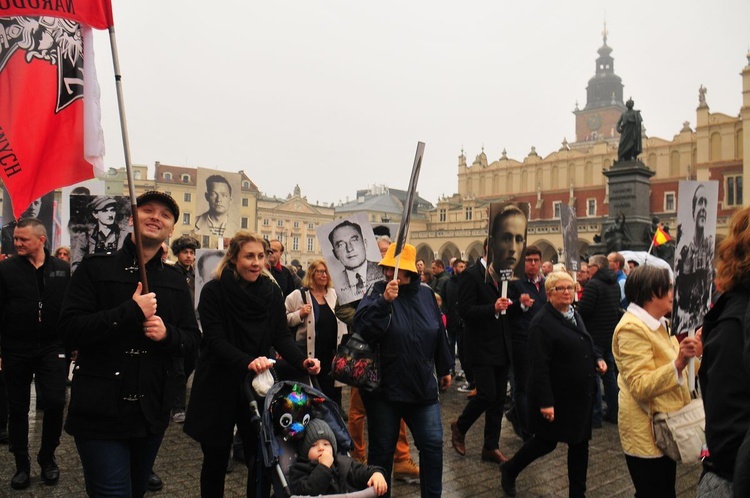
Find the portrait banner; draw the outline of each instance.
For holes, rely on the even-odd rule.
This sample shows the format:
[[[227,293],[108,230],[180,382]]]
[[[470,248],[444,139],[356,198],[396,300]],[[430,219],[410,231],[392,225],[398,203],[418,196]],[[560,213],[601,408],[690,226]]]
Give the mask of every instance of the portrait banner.
[[[677,232],[674,271],[675,275],[672,329],[673,334],[681,334],[695,330],[702,325],[703,318],[710,308],[713,280],[715,274],[714,263],[717,213],[718,205],[718,181],[680,181],[678,193]]]
[[[194,306],[197,311],[201,292],[204,285],[216,276],[216,271],[221,260],[225,256],[225,251],[214,249],[206,249],[204,248],[195,250],[195,301]]]
[[[568,271],[573,271],[577,272],[579,268],[579,251],[577,227],[577,217],[575,208],[564,203],[560,205],[561,231],[563,239],[564,260],[565,266]]]
[[[196,217],[194,224],[195,234],[214,236],[221,238],[232,238],[241,227],[240,209],[242,200],[241,187],[241,174],[198,168],[196,184],[197,200],[197,212],[201,214]]]
[[[70,239],[71,255],[71,272],[75,271],[85,255],[99,253],[110,253],[120,249],[132,230],[130,223],[131,209],[130,196],[111,196],[99,195],[71,194],[69,198],[70,216],[68,223],[68,231]]]
[[[49,193],[32,201],[22,212],[19,218],[36,218],[40,220],[46,229],[47,235],[47,240],[44,246],[52,252],[55,248],[53,245],[54,227],[54,210],[55,212],[54,191]],[[3,223],[1,235],[1,249],[3,254],[9,255],[13,255],[17,253],[13,241],[13,233],[16,226],[16,221],[11,203],[3,202]],[[3,188],[3,198],[7,200],[7,189]]]
[[[513,270],[514,275],[521,277],[524,271],[523,254],[526,246],[527,232],[527,224],[529,213],[529,203],[512,203],[504,202],[490,204],[488,231],[488,251],[487,258],[488,270],[486,274],[487,281],[491,277],[497,282],[502,281],[501,272],[505,270]]]
[[[337,295],[339,304],[346,304],[361,299],[371,284],[384,278],[382,271],[378,265],[381,258],[376,239],[366,213],[360,213],[350,217],[322,225],[316,229],[316,233],[320,247],[329,270]]]

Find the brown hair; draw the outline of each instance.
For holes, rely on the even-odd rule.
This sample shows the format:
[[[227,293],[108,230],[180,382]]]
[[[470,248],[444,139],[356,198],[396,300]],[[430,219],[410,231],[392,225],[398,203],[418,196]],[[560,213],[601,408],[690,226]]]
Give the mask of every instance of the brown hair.
[[[637,304],[639,306],[643,307],[645,303],[654,299],[662,299],[672,288],[672,282],[668,269],[650,265],[641,265],[633,270],[625,281],[625,297],[628,302]]]
[[[321,259],[316,259],[309,263],[308,268],[302,280],[302,285],[310,290],[314,285],[314,275],[316,268],[317,270],[319,266],[323,266],[328,272],[328,268],[325,260]],[[326,289],[333,287],[332,279],[329,272],[327,284]]]
[[[216,271],[216,278],[220,278],[225,268],[231,269],[235,273],[235,278],[239,278],[236,269],[236,264],[232,261],[237,258],[242,247],[245,243],[252,242],[260,243],[263,247],[264,251],[264,258],[269,248],[268,242],[261,236],[245,230],[240,230],[234,235],[230,241],[229,246],[224,256],[218,265]],[[261,276],[266,276],[265,273],[261,273]]]
[[[720,243],[717,252],[716,277],[715,281],[718,289],[724,293],[739,285],[750,286],[750,206],[736,212],[731,219],[727,237]]]

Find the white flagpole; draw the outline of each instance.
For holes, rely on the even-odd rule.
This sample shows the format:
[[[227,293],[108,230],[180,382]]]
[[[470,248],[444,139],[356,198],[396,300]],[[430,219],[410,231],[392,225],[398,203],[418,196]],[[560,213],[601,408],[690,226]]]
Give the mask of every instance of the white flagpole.
[[[112,55],[116,90],[122,137],[128,183],[129,193],[131,201],[131,209],[133,224],[133,232],[135,240],[137,259],[140,277],[143,287],[142,293],[149,293],[145,263],[143,256],[142,242],[140,230],[140,224],[138,219],[137,206],[129,143],[129,138],[125,113],[124,98],[123,94],[118,53],[117,48],[114,26],[110,26],[108,29],[110,37],[110,43]]]

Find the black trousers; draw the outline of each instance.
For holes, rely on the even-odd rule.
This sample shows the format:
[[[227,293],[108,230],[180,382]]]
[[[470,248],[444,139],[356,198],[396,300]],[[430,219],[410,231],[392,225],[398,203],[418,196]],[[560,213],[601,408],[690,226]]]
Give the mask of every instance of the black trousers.
[[[585,497],[588,461],[588,439],[581,442],[568,445],[567,461],[569,484],[569,498]],[[555,441],[543,439],[535,435],[506,463],[504,468],[514,476],[518,476],[527,466],[537,459],[553,451],[559,443]]]
[[[527,389],[529,369],[528,338],[517,335],[512,335],[513,359],[513,363],[512,367],[514,380],[513,398],[514,406],[518,419],[524,432],[530,436],[527,402]]]
[[[499,449],[499,443],[509,369],[508,365],[497,366],[491,365],[473,365],[473,372],[477,395],[470,399],[457,421],[458,430],[465,435],[477,419],[484,413],[485,417],[484,438],[484,449]]]
[[[8,404],[7,391],[4,374],[2,370],[0,370],[0,431],[4,431],[7,430],[8,418]]]
[[[636,490],[635,498],[674,498],[676,495],[675,489],[676,479],[676,462],[665,456],[658,458],[642,458],[626,455],[626,461],[630,475]]]
[[[9,412],[8,425],[10,451],[18,458],[29,457],[28,441],[30,398],[30,389],[33,378],[35,383],[38,408],[44,411],[41,446],[38,456],[41,461],[50,461],[59,443],[62,430],[65,401],[65,391],[67,375],[67,362],[63,345],[49,345],[41,347],[33,347],[26,349],[4,349],[2,353],[2,366],[7,387]]]

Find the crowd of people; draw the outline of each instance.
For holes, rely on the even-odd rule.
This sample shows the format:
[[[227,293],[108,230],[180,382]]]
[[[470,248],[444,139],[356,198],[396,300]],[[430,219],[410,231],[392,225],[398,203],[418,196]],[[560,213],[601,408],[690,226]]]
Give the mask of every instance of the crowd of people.
[[[203,285],[195,305],[195,252],[201,245],[189,235],[174,239],[170,247],[177,263],[164,263],[180,207],[167,193],[151,191],[138,197],[136,215],[146,280],[142,281],[134,235],[99,244],[103,249],[82,257],[71,277],[69,247],[48,251],[45,226],[34,218],[20,219],[13,230],[16,255],[0,263],[0,442],[7,442],[17,464],[9,486],[23,490],[30,485],[32,472],[28,417],[32,377],[43,418],[41,444],[35,455],[43,483],[55,486],[61,477],[55,454],[63,428],[74,438],[89,496],[139,496],[162,485],[153,465],[169,422],[183,423],[184,432],[199,443],[203,456],[199,485],[203,497],[223,496],[226,473],[239,447],[248,470],[247,496],[269,496],[270,488],[258,450],[258,434],[243,387],[247,378],[284,366],[297,375],[314,377],[325,396],[342,407],[342,385],[330,377],[332,360],[349,333],[356,332],[379,350],[381,385],[375,392],[351,387],[347,419],[353,445],[349,457],[342,456],[330,426],[314,418],[298,447],[299,461],[292,468],[292,489],[320,493],[371,488],[380,496],[390,496],[393,477],[419,480],[422,497],[442,496],[444,421],[450,428],[451,447],[462,457],[470,453],[465,436],[484,413],[482,448],[476,450],[482,460],[498,465],[497,485],[509,496],[517,495],[517,481],[528,465],[566,442],[570,497],[585,497],[590,438],[603,423],[617,424],[626,464],[638,497],[675,497],[676,462],[661,452],[650,428],[653,413],[677,411],[691,401],[688,363],[694,360],[706,414],[706,449],[698,496],[750,496],[750,292],[750,207],[738,211],[716,252],[715,285],[718,296],[694,337],[678,338],[671,334],[668,317],[673,309],[673,281],[668,271],[651,265],[631,266],[619,252],[591,256],[574,275],[542,259],[542,251],[525,241],[526,215],[509,207],[493,218],[482,256],[470,265],[459,258],[425,264],[412,245],[404,244],[399,255],[388,237],[379,236],[380,263],[367,260],[362,227],[346,220],[328,236],[342,275],[337,279],[325,259],[313,260],[301,275],[282,265],[283,243],[241,230],[234,233],[215,273],[200,275]],[[470,398],[457,420],[443,421],[439,396],[460,378]],[[524,445],[512,457],[499,444],[504,415]],[[104,198],[91,206],[106,226],[113,204]],[[71,356],[75,360],[66,418],[66,384]],[[408,431],[419,454],[418,465],[411,460]],[[338,287],[356,299],[342,303]],[[188,402],[186,382],[194,375]]]

